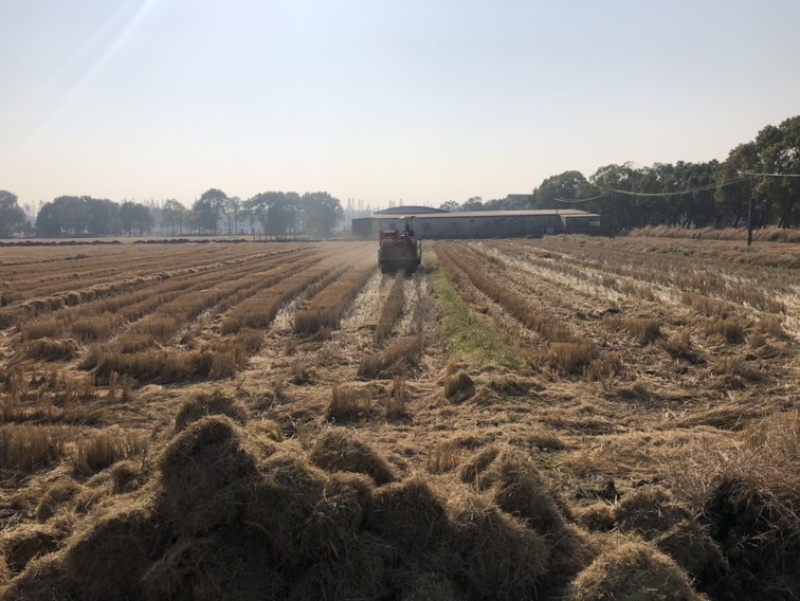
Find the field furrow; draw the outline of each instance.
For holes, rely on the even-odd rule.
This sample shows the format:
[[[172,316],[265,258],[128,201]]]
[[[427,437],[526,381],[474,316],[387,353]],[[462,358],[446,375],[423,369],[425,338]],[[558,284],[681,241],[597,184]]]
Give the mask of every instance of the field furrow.
[[[598,554],[631,547],[673,570],[711,600],[737,598],[735,587],[717,576],[767,581],[756,560],[764,554],[788,563],[800,547],[800,478],[796,466],[800,397],[797,391],[800,273],[783,248],[740,249],[731,243],[549,236],[543,239],[442,241],[426,245],[423,264],[413,276],[379,274],[374,242],[200,244],[169,248],[127,244],[98,248],[14,248],[1,265],[0,340],[0,598],[48,598],[63,585],[71,598],[107,598],[84,590],[86,567],[106,560],[92,545],[121,540],[135,552],[140,580],[156,598],[186,574],[196,579],[218,565],[194,556],[205,548],[232,552],[238,569],[267,565],[253,548],[300,582],[277,582],[296,597],[382,598],[361,587],[351,596],[310,588],[321,570],[399,582],[391,598],[566,598],[568,587]],[[492,587],[478,590],[475,574],[492,572]],[[545,577],[531,576],[531,564],[553,570]],[[722,528],[738,519],[736,535]],[[528,584],[516,586],[522,569]]]

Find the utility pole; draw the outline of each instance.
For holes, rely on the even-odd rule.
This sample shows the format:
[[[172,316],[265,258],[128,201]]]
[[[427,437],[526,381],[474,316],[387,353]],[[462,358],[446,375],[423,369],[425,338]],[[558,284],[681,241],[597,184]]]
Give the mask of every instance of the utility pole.
[[[752,216],[753,194],[753,178],[752,173],[749,177],[749,184],[750,188],[749,193],[748,207],[747,224],[747,243],[748,249],[752,244],[752,234],[753,230],[752,223]]]

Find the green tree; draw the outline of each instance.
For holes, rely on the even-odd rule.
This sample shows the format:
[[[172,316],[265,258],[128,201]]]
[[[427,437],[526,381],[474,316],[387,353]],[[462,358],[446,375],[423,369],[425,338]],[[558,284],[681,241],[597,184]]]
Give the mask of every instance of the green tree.
[[[28,222],[24,211],[18,204],[17,196],[5,190],[0,190],[0,238],[6,238],[25,231],[25,227]]]
[[[739,145],[730,152],[727,159],[718,167],[717,178],[718,183],[715,193],[715,198],[723,225],[730,225],[738,227],[747,214],[751,191],[749,173],[758,169],[759,160],[756,146],[754,142]],[[741,182],[734,184],[725,183],[738,178],[743,178]]]
[[[86,231],[88,220],[88,197],[62,196],[44,204],[37,217],[36,225],[37,235],[46,237],[73,236],[83,235]]]
[[[768,126],[761,131],[756,140],[760,155],[762,172],[779,175],[800,175],[800,115],[783,121],[778,127]],[[767,211],[779,227],[791,227],[800,223],[800,178],[792,177],[762,177],[756,186],[756,191],[763,199],[768,201]]]
[[[151,230],[154,225],[154,219],[149,209],[146,205],[127,201],[120,206],[119,213],[119,220],[124,231],[131,237],[132,231],[135,228],[140,236]]]
[[[329,237],[332,232],[343,218],[344,214],[340,201],[326,192],[305,193],[300,200],[304,229],[306,233],[316,236]]]
[[[197,226],[201,229],[215,235],[218,233],[218,229],[219,221],[224,211],[225,205],[228,199],[226,194],[218,189],[208,189],[193,205],[192,210]]]
[[[614,232],[625,230],[643,223],[647,219],[638,208],[637,197],[632,194],[634,185],[641,173],[630,162],[622,164],[612,164],[601,167],[589,178],[590,187],[587,191],[589,198],[602,196],[602,198],[579,206],[583,208],[601,213],[604,217],[610,220],[606,225]]]
[[[238,233],[238,226],[241,215],[242,205],[241,201],[239,197],[231,197],[226,200],[224,210],[225,216],[227,220],[228,234],[234,234]]]
[[[487,209],[483,204],[482,198],[478,196],[470,197],[470,198],[462,204],[460,210],[463,211],[481,211]]]
[[[687,163],[679,162],[676,166],[678,171],[677,176],[680,180],[684,190],[695,190],[690,194],[683,194],[676,199],[677,208],[684,227],[703,227],[718,226],[721,221],[721,217],[718,206],[715,201],[716,178],[719,167],[719,161],[713,160],[705,163]]]
[[[299,194],[292,192],[283,192],[271,191],[257,194],[245,203],[247,210],[251,212],[254,219],[260,223],[263,235],[285,236],[296,231],[301,211],[301,200]]]
[[[242,201],[242,206],[239,212],[239,216],[240,222],[248,224],[250,234],[255,234],[256,230],[255,226],[258,221],[254,211],[248,201]]]
[[[166,226],[170,228],[170,235],[174,236],[176,226],[178,229],[179,235],[183,236],[183,227],[187,225],[188,217],[188,211],[184,205],[174,199],[170,199],[165,202],[161,212],[162,222],[162,227]]]
[[[256,195],[245,202],[245,208],[251,214],[253,222],[259,223],[262,234],[266,235],[268,231],[268,214],[270,206],[274,203],[279,201],[283,196],[283,192],[264,192]]]
[[[296,233],[300,212],[300,196],[294,192],[289,192],[285,193],[275,193],[271,199],[267,211],[266,219],[267,221],[267,229],[266,233],[275,236],[285,236]]]
[[[38,237],[59,237],[62,233],[62,228],[58,213],[59,213],[58,207],[54,201],[43,204],[38,213],[35,224],[35,229]]]
[[[589,183],[579,171],[567,171],[558,175],[552,176],[546,179],[533,191],[531,204],[534,209],[549,209],[561,206],[556,199],[575,199],[590,196],[586,193],[592,191]]]
[[[516,194],[511,194],[503,198],[490,200],[483,203],[483,209],[488,210],[496,211],[503,210],[524,210],[530,208],[530,195]]]
[[[639,227],[647,225],[658,225],[662,224],[675,225],[671,221],[672,211],[669,206],[669,197],[660,195],[677,190],[673,175],[674,165],[667,163],[655,163],[651,166],[641,168],[634,184],[633,191],[638,194],[635,198],[637,218],[635,226]]]
[[[728,220],[738,224],[751,206],[753,227],[763,227],[772,222],[784,228],[800,224],[800,178],[777,176],[800,174],[800,115],[783,121],[779,126],[768,125],[761,130],[753,141],[742,144],[733,149],[717,171],[720,182],[714,198]],[[737,177],[745,178],[741,184],[723,185],[725,181]],[[775,174],[776,177],[756,175],[761,173]]]
[[[89,197],[83,197],[86,220],[86,233],[90,235],[99,236],[115,234],[119,232],[118,226],[119,206],[118,204],[107,199],[96,199]]]

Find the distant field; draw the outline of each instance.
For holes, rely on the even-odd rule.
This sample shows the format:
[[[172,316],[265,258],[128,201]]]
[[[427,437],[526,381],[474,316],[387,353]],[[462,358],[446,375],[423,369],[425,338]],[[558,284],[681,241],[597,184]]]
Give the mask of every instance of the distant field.
[[[680,599],[787,598],[800,594],[800,402],[797,343],[800,338],[800,246],[760,242],[748,251],[741,242],[637,237],[612,239],[557,236],[540,239],[425,243],[421,272],[407,278],[379,274],[376,244],[359,242],[11,247],[0,248],[0,547],[0,598],[174,598],[174,590],[195,591],[186,598],[478,599],[628,599],[625,587],[656,590]],[[139,549],[123,562],[115,556],[132,545]]]

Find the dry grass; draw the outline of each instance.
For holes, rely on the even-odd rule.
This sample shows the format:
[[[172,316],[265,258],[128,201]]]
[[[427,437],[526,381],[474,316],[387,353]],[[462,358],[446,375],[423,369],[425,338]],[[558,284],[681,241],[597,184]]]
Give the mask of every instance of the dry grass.
[[[734,356],[736,357],[726,357],[712,364],[711,369],[712,373],[724,377],[728,386],[740,387],[744,387],[749,383],[761,381],[767,376],[758,367],[753,365],[742,357]]]
[[[676,601],[701,601],[702,597],[692,590],[687,574],[668,557],[649,544],[634,542],[621,542],[597,558],[587,569],[580,573],[571,586],[569,597],[570,601],[600,601],[604,599],[668,599]]]
[[[679,359],[687,361],[691,363],[699,363],[703,361],[703,356],[693,345],[689,331],[683,331],[676,336],[672,336],[661,341],[660,346],[674,359]]]
[[[398,480],[389,464],[376,450],[353,434],[337,429],[329,429],[319,436],[309,454],[310,461],[320,468],[329,472],[348,472],[366,475],[374,481],[375,485],[380,486]]]
[[[594,359],[592,359],[584,373],[588,380],[604,382],[621,374],[624,367],[623,361],[619,353],[606,351],[604,352],[598,352]]]
[[[743,343],[745,339],[745,332],[744,328],[738,320],[732,317],[722,319],[711,319],[706,322],[706,332],[709,337],[717,338],[724,343],[733,345]]]
[[[708,317],[715,317],[721,319],[726,319],[731,312],[732,308],[729,304],[724,301],[706,296],[687,291],[683,291],[682,302],[690,307],[694,310]]]
[[[563,375],[582,375],[586,369],[590,366],[597,356],[597,350],[593,345],[586,343],[580,343],[564,342],[564,343],[552,343],[543,354],[544,363],[551,369]],[[533,362],[538,362],[539,358],[534,358]]]
[[[375,265],[369,267],[355,268],[340,280],[327,287],[314,298],[308,307],[297,312],[293,319],[293,328],[295,333],[306,335],[311,335],[324,328],[336,329],[348,305],[357,295],[375,271]]]
[[[658,319],[650,318],[611,318],[610,323],[613,328],[624,331],[634,339],[639,345],[645,345],[653,342],[661,336],[661,324]]]
[[[392,420],[396,420],[409,417],[407,405],[408,397],[406,379],[400,376],[395,376],[393,381],[387,401],[385,413],[387,419]]]
[[[781,322],[777,316],[771,315],[763,315],[755,325],[756,331],[779,340],[785,338],[786,335]]]
[[[132,378],[140,384],[153,383],[179,383],[205,379],[218,380],[232,378],[246,363],[249,357],[260,350],[264,340],[264,333],[246,328],[239,331],[235,336],[216,339],[213,344],[204,345],[199,349],[190,351],[149,349],[142,352],[126,353],[116,349],[105,349],[97,346],[91,347],[81,363],[83,369],[94,371],[94,375],[100,382],[109,383],[114,375]]]
[[[227,313],[221,325],[222,334],[231,334],[239,332],[242,328],[262,329],[268,327],[275,318],[282,307],[287,304],[311,286],[324,279],[334,270],[330,266],[313,265],[276,282],[274,286],[238,304]]]
[[[50,465],[57,461],[63,456],[66,443],[72,438],[71,428],[63,426],[43,425],[26,425],[6,425],[0,426],[0,463],[5,467],[26,474]]]
[[[372,507],[367,517],[368,527],[383,539],[397,548],[420,556],[446,543],[450,528],[446,507],[439,493],[432,482],[418,476],[382,487],[373,491],[370,500]]]
[[[509,288],[504,284],[492,278],[484,268],[482,262],[467,251],[467,247],[460,247],[465,252],[457,254],[446,249],[442,254],[443,261],[455,263],[459,268],[465,272],[476,287],[500,305],[525,326],[537,332],[545,339],[549,341],[560,342],[573,341],[573,336],[565,326],[557,317],[543,312],[532,306],[528,298],[524,295]]]
[[[395,323],[402,312],[405,300],[404,292],[405,282],[404,274],[402,272],[397,274],[390,290],[384,302],[375,332],[375,338],[376,344],[380,345],[390,334]]]
[[[56,515],[62,512],[68,513],[75,509],[75,499],[85,491],[84,487],[77,483],[73,478],[65,476],[57,479],[51,484],[46,489],[38,498],[34,513],[37,521],[42,523],[46,522]]]
[[[452,499],[450,506],[456,548],[462,550],[463,567],[458,572],[482,598],[502,598],[515,599],[532,598],[536,596],[546,580],[547,570],[548,545],[543,537],[480,497],[467,494]]]
[[[114,330],[121,326],[123,321],[120,316],[105,314],[82,317],[77,319],[70,324],[70,328],[74,337],[83,342],[93,342],[110,338]]]
[[[15,574],[23,571],[28,564],[37,557],[54,552],[68,533],[64,529],[50,525],[33,524],[29,525],[20,525],[3,531],[0,537],[0,544],[8,569]]]
[[[250,417],[250,413],[244,404],[229,396],[217,389],[207,393],[203,391],[194,398],[184,402],[175,418],[174,431],[179,432],[203,417],[211,415],[224,415],[241,424],[245,424]]]
[[[438,444],[431,450],[427,458],[425,466],[427,471],[432,474],[440,474],[453,471],[458,465],[460,461],[460,446],[457,441],[447,441]]]
[[[143,279],[134,283],[135,260],[122,269],[112,260],[71,259],[70,268],[0,266],[0,288],[10,292],[0,316],[19,328],[4,331],[7,362],[0,366],[3,531],[27,540],[19,526],[64,527],[68,534],[51,553],[0,561],[4,599],[244,598],[551,599],[627,596],[681,597],[689,586],[713,599],[777,598],[800,591],[796,403],[790,387],[796,356],[792,291],[797,284],[790,260],[765,247],[746,253],[717,245],[547,236],[541,240],[442,244],[442,271],[421,274],[406,305],[415,309],[399,329],[420,333],[405,364],[402,346],[364,357],[382,382],[355,382],[356,361],[375,343],[371,329],[328,330],[328,342],[269,331],[274,307],[307,310],[343,269],[360,261],[342,242],[323,251],[341,257],[335,268],[324,267],[322,244],[304,244],[310,262],[286,254],[286,271],[253,256],[249,244],[220,256],[185,247],[182,260],[162,251],[163,278],[142,267]],[[116,313],[124,320],[103,345],[76,349],[86,372],[76,378],[74,358],[46,366],[47,347],[73,339],[71,324]],[[473,282],[464,265],[516,295],[531,311],[526,326]],[[181,316],[177,332],[137,333],[135,323],[149,324],[149,316]],[[53,335],[21,340],[36,310],[39,322],[53,318]],[[464,319],[451,327],[445,275],[459,282],[448,291],[462,303]],[[531,357],[530,363],[500,361],[496,343]],[[786,301],[785,313],[773,312],[751,289]],[[444,402],[471,387],[475,402]],[[643,322],[613,328],[609,314]],[[9,273],[42,268],[42,282],[33,278]],[[22,428],[31,428],[30,454],[25,448]],[[84,339],[107,336],[100,326]],[[659,335],[644,321],[657,317]],[[747,421],[787,409],[766,421]],[[268,254],[274,245],[252,245]],[[571,516],[592,533],[577,530]],[[229,317],[235,328],[221,332]]]
[[[316,369],[311,365],[298,359],[292,362],[287,375],[289,381],[296,385],[306,385],[312,383],[316,376]]]
[[[780,591],[800,591],[800,517],[800,474],[796,459],[800,446],[800,415],[793,410],[749,423],[743,433],[742,442],[734,448],[719,449],[700,445],[693,447],[693,452],[685,455],[670,470],[670,482],[679,499],[700,511],[701,521],[721,548],[732,575],[715,591],[718,595],[733,594],[782,598]]]
[[[254,598],[253,590],[266,599],[279,599],[285,589],[284,579],[276,571],[269,567],[271,558],[264,548],[258,548],[256,541],[246,538],[235,538],[224,532],[206,536],[181,539],[169,549],[163,559],[148,569],[143,578],[144,599],[165,599],[174,598],[176,590],[192,599],[243,599]]]
[[[691,229],[661,225],[662,226],[649,226],[632,230],[629,235],[639,237],[675,238],[679,239],[684,238],[698,240],[715,240],[736,241],[740,242],[746,240],[747,230],[743,228],[695,228]],[[800,233],[793,229],[776,227],[757,228],[753,232],[753,240],[763,242],[800,243]]]
[[[137,597],[141,594],[141,581],[152,559],[165,546],[164,532],[156,515],[147,508],[121,504],[108,510],[87,529],[74,538],[64,553],[61,563],[69,581],[76,582],[89,598],[110,600]]]
[[[35,339],[23,343],[17,350],[17,355],[22,358],[37,361],[55,362],[58,361],[68,361],[76,358],[80,352],[77,344],[74,340],[68,339],[64,340],[40,339]]]
[[[99,422],[105,414],[105,409],[92,402],[99,398],[92,377],[76,376],[61,368],[49,367],[43,370],[36,369],[29,371],[20,366],[16,366],[7,372],[0,371],[0,388],[4,394],[0,394],[0,419],[6,423],[18,423],[53,424],[57,423],[76,424],[90,424]]]
[[[328,407],[327,416],[328,420],[352,421],[368,417],[372,411],[372,402],[363,389],[359,389],[351,386],[334,386],[331,393],[331,400]]]
[[[446,375],[444,381],[444,394],[447,399],[455,403],[460,403],[472,397],[476,391],[473,379],[469,375],[465,370],[458,370],[454,373]]]
[[[112,427],[107,429],[95,432],[88,437],[80,440],[70,449],[69,458],[75,474],[85,476],[92,475],[112,465],[118,461],[142,454],[147,448],[147,440],[140,435],[124,431],[118,427]]]
[[[24,342],[46,338],[58,338],[62,331],[62,326],[55,318],[49,317],[23,323],[20,327],[20,340]]]
[[[422,354],[421,341],[420,336],[409,336],[400,339],[381,351],[373,352],[363,355],[359,366],[358,375],[364,378],[391,377],[412,374],[418,365]]]
[[[255,447],[244,431],[226,416],[213,415],[201,418],[176,435],[170,442],[159,461],[163,494],[160,503],[162,510],[171,522],[178,525],[185,534],[201,534],[235,522],[239,517],[247,496],[246,492],[257,474],[256,463],[262,449]],[[270,451],[275,447],[263,440],[263,451]]]

